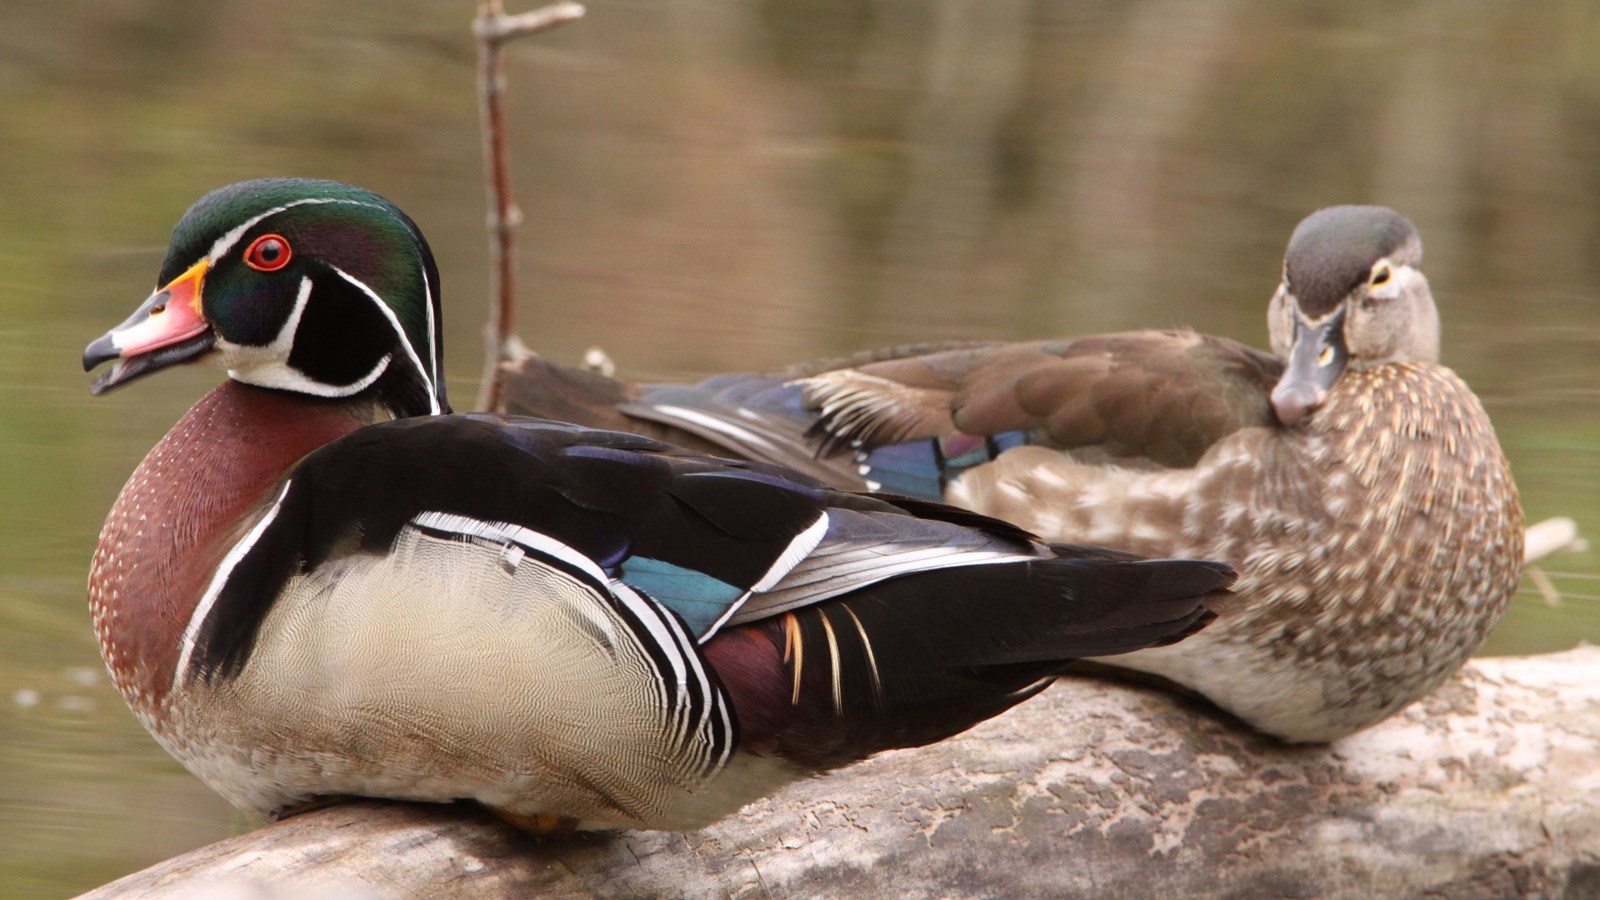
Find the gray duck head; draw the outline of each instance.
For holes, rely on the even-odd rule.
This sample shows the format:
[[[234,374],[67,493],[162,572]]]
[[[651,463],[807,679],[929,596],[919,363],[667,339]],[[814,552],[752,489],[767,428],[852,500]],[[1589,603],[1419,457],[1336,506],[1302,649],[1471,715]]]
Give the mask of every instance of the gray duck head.
[[[1273,350],[1287,366],[1271,397],[1275,413],[1284,426],[1295,426],[1318,408],[1348,368],[1356,370],[1398,362],[1437,362],[1439,354],[1439,315],[1421,266],[1422,240],[1411,222],[1390,208],[1374,206],[1336,206],[1317,211],[1297,225],[1286,250],[1282,278],[1268,310]]]

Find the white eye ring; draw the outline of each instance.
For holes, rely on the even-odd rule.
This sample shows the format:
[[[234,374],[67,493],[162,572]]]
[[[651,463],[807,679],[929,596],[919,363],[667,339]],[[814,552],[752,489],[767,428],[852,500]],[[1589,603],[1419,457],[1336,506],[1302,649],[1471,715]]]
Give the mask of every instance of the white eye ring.
[[[1390,281],[1392,274],[1391,267],[1386,263],[1382,263],[1373,268],[1369,281],[1369,286],[1380,286]]]

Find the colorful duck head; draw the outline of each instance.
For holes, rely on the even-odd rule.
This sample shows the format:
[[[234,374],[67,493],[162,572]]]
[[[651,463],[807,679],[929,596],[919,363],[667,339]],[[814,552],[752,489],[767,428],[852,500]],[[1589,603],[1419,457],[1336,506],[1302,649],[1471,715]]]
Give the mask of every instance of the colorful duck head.
[[[247,181],[209,192],[189,209],[174,231],[155,291],[125,322],[88,346],[84,355],[85,370],[114,359],[117,363],[92,386],[98,394],[170,365],[203,359],[225,368],[236,382],[330,398],[370,396],[396,416],[449,412],[443,380],[438,273],[431,251],[419,228],[399,208],[373,192],[339,182],[285,178]]]

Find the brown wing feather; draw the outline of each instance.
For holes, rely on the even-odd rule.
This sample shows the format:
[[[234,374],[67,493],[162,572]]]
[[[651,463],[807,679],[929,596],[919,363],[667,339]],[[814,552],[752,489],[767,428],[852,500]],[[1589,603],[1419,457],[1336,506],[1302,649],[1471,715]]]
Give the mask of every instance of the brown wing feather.
[[[1044,446],[1074,450],[1085,462],[1103,458],[1176,467],[1192,465],[1214,442],[1241,428],[1274,424],[1268,397],[1282,367],[1275,358],[1235,342],[1186,331],[1143,331],[1026,343],[968,343],[888,348],[854,356],[835,368],[810,363],[799,380],[806,403],[820,414],[812,434],[794,434],[796,450],[782,461],[793,466],[831,457],[832,449],[855,441],[875,447],[915,439],[1027,431]],[[506,406],[511,410],[606,428],[637,431],[699,449],[730,452],[725,442],[638,414],[636,386],[535,358],[505,376]]]
[[[904,355],[894,356],[880,352],[857,365],[817,371],[800,380],[807,404],[820,412],[820,430],[834,442],[857,440],[872,446],[963,433],[989,433],[959,424],[954,418],[963,405],[963,398],[975,394],[986,404],[1002,407],[978,421],[1028,421],[1008,389],[993,390],[997,378],[1008,383],[1029,366],[1049,363],[1036,354],[1037,344],[972,344],[953,347],[903,348]],[[1012,425],[992,430],[999,431],[1019,426]]]
[[[1066,360],[1085,353],[1110,360],[1086,394],[1087,402],[1062,404],[1042,415],[1046,432],[1057,446],[1070,447],[1098,443],[1110,457],[1140,457],[1164,466],[1191,466],[1211,445],[1242,428],[1275,425],[1269,395],[1282,369],[1276,358],[1232,341],[1182,330],[1178,332],[1138,332],[1085,339],[1055,351]],[[1090,421],[1104,422],[1097,440],[1085,440]]]
[[[1096,448],[1111,458],[1141,459],[1165,466],[1190,466],[1217,440],[1241,428],[1274,424],[1268,397],[1282,366],[1273,357],[1238,343],[1189,331],[1140,331],[1043,342],[968,347],[923,355],[878,360],[853,368],[820,373],[805,380],[807,400],[822,412],[823,428],[837,440],[860,440],[870,445],[956,434],[990,434],[1015,430],[1030,430],[1041,443],[1065,449]]]

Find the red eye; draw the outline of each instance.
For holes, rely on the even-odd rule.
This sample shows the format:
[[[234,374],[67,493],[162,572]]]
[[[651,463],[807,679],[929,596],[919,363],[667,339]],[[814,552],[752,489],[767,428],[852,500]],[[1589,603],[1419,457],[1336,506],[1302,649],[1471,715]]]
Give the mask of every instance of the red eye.
[[[270,272],[279,270],[288,264],[292,256],[292,252],[286,239],[277,234],[268,234],[257,238],[251,243],[245,252],[244,259],[249,266],[259,271]]]

